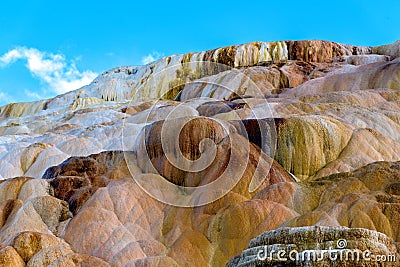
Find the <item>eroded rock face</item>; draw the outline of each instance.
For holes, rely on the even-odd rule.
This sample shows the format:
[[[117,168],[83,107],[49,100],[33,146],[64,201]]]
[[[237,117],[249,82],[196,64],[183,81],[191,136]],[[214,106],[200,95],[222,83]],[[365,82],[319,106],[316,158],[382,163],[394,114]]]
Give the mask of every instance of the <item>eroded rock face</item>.
[[[212,182],[226,172],[235,173],[244,173],[240,176],[267,176],[269,171],[270,166],[274,164],[272,159],[261,151],[255,144],[250,142],[231,124],[218,120],[199,117],[186,122],[186,119],[180,119],[157,122],[146,128],[139,137],[139,146],[137,150],[138,157],[137,162],[142,171],[146,173],[158,173],[176,185],[193,187],[205,185]],[[166,145],[163,140],[173,139],[176,135],[177,138],[176,147]],[[266,170],[259,174],[253,173],[262,160]],[[291,180],[288,175],[282,174],[282,181]],[[205,144],[201,142],[205,139],[213,144]],[[179,132],[173,130],[182,128]],[[246,170],[242,166],[247,164]],[[279,181],[278,177],[275,182]],[[192,171],[196,169],[200,171]],[[187,163],[188,160],[192,162]]]
[[[150,257],[165,257],[159,261],[170,261],[170,256],[180,265],[188,264],[195,265],[223,265],[228,255],[239,253],[238,248],[247,246],[245,241],[256,233],[284,225],[294,227],[309,225],[326,225],[373,229],[386,234],[388,239],[398,240],[397,222],[398,218],[397,182],[399,175],[399,163],[374,163],[354,172],[329,176],[314,182],[300,183],[280,181],[276,183],[266,183],[254,194],[245,193],[250,178],[245,178],[227,195],[212,204],[192,209],[174,208],[157,201],[141,190],[132,178],[119,179],[98,190],[88,201],[71,221],[64,236],[77,252],[91,255],[102,258],[109,262],[122,264]],[[194,247],[184,256],[179,246],[193,245],[194,239],[198,247]],[[202,251],[203,260],[191,256],[196,253]],[[117,245],[105,240],[113,240],[117,238],[122,242]],[[304,244],[304,238],[298,237],[299,245]],[[135,254],[124,252],[129,248],[135,251]],[[273,167],[270,172],[279,172],[279,168]],[[170,251],[169,257],[162,256],[165,251]],[[362,244],[357,244],[355,239],[354,247],[359,249]],[[153,175],[147,175],[145,179],[153,179]],[[111,250],[116,252],[109,254],[102,254]],[[142,192],[134,195],[129,192]],[[316,238],[311,233],[309,238]],[[91,243],[91,248],[84,245]],[[98,244],[103,244],[100,251]],[[217,250],[211,249],[217,245]],[[174,218],[181,218],[178,222]]]
[[[26,231],[20,233],[15,237],[11,243],[12,247],[14,247],[18,253],[22,258],[27,263],[36,253],[45,248],[56,245],[62,241],[53,235],[47,234],[42,234],[35,232]]]
[[[13,247],[8,246],[1,249],[0,250],[0,262],[1,266],[8,267],[19,267],[26,266],[25,263],[18,253],[17,253]]]
[[[226,266],[325,266],[329,266],[333,264],[343,266],[383,266],[397,266],[395,258],[399,256],[395,245],[392,239],[380,233],[375,231],[357,228],[314,226],[316,227],[282,228],[272,231],[266,232],[250,241],[248,248],[241,255],[237,256],[230,261]],[[391,260],[383,261],[375,260],[373,255],[378,256],[384,256]],[[278,250],[280,254],[278,257]]]
[[[69,203],[69,208],[73,214],[76,214],[79,209],[86,201],[89,197],[95,193],[98,188],[104,187],[112,180],[122,178],[131,174],[130,173],[126,165],[125,156],[127,157],[131,154],[116,151],[110,152],[112,151],[85,157],[76,157],[68,159],[60,165],[48,169],[44,175],[43,179],[50,179],[50,184],[54,191],[54,196]]]
[[[73,109],[95,104],[101,104],[105,101],[121,101],[126,100],[130,101],[133,96],[137,100],[150,99],[164,96],[168,98],[174,98],[177,93],[170,93],[177,85],[186,83],[187,79],[194,80],[215,74],[226,69],[226,67],[216,68],[212,67],[208,68],[208,64],[200,64],[196,62],[213,62],[230,67],[236,68],[253,66],[261,62],[287,60],[295,60],[309,62],[332,62],[335,58],[346,55],[370,54],[373,52],[378,54],[398,56],[398,42],[392,45],[373,48],[347,45],[326,41],[283,41],[281,42],[257,42],[221,48],[202,52],[166,57],[144,66],[121,67],[110,70],[102,74],[94,80],[92,84],[84,87],[75,92],[66,94],[47,101],[42,101],[31,108],[32,105],[10,105],[2,108],[0,114],[6,116],[34,114],[41,110],[52,109],[58,106],[67,106]]]
[[[334,243],[338,237],[346,237],[350,248],[369,249],[377,253],[395,253],[399,240],[400,196],[400,97],[398,43],[379,47],[358,47],[323,41],[289,41],[285,42],[257,42],[196,53],[167,57],[145,66],[117,68],[104,73],[87,86],[56,98],[33,103],[10,104],[0,109],[0,179],[5,180],[0,183],[0,262],[6,266],[221,266],[228,262],[233,266],[272,264],[277,262],[256,262],[251,254],[267,240],[271,247],[307,249],[318,251]],[[306,266],[319,266],[317,262],[298,262]],[[342,263],[346,266],[357,266],[352,262]]]
[[[75,253],[65,241],[60,236],[62,227],[69,221],[72,216],[68,208],[68,204],[64,201],[52,196],[53,190],[47,181],[25,177],[18,177],[20,178],[8,179],[0,183],[1,197],[0,205],[1,223],[0,238],[1,242],[0,257],[0,266],[48,266],[59,259],[65,257],[70,254],[77,258],[76,263],[83,262],[90,262],[102,264],[108,266],[104,261],[88,255],[83,255]]]
[[[399,169],[399,162],[394,163],[382,162],[370,164],[351,173],[336,174],[319,179],[311,185],[315,187],[314,197],[317,197],[318,202],[314,201],[314,208],[300,216],[285,223],[288,226],[331,225],[340,225],[350,227],[359,227],[373,229],[385,234],[398,242],[400,236],[398,227],[396,222],[399,218],[399,211],[400,206],[398,194],[391,188],[396,188],[397,181],[400,176]]]
[[[113,264],[121,265],[154,256],[163,257],[162,261],[174,261],[181,265],[189,264],[193,266],[216,265],[224,264],[231,255],[237,253],[239,247],[245,244],[254,233],[260,233],[265,230],[278,225],[295,215],[291,210],[271,202],[264,202],[260,200],[248,201],[249,197],[242,193],[239,186],[226,196],[214,203],[206,206],[193,209],[177,208],[168,206],[154,199],[139,189],[132,178],[113,181],[105,188],[99,189],[68,225],[65,237],[77,252],[93,255],[104,259]],[[275,219],[264,225],[265,218]],[[259,219],[255,220],[250,214],[257,214]],[[228,202],[231,207],[227,210],[223,208]],[[85,235],[77,234],[84,231]],[[133,195],[129,192],[139,192]],[[193,258],[194,253],[199,256]],[[149,174],[148,179],[153,178]]]
[[[290,90],[288,90],[282,95],[285,97],[296,97],[306,95],[311,95],[328,92],[339,91],[353,91],[367,89],[377,89],[382,88],[395,89],[399,89],[400,85],[400,73],[399,68],[400,60],[393,60],[393,61],[381,63],[375,63],[358,66],[351,71],[344,72],[310,81]]]

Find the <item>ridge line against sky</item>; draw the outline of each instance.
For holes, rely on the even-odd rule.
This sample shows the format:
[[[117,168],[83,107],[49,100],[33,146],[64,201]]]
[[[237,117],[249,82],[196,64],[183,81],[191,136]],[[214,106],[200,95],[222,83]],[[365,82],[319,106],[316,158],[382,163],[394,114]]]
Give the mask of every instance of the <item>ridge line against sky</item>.
[[[47,0],[27,1],[14,0],[2,2],[0,38],[0,106],[10,102],[31,101],[52,97],[58,94],[73,90],[91,82],[100,73],[117,66],[146,64],[163,56],[206,50],[220,47],[257,41],[268,41],[318,39],[350,44],[374,46],[394,42],[400,38],[398,27],[400,23],[400,1],[395,0],[369,1],[348,1],[340,0],[331,3],[311,0],[306,2],[292,1],[279,2],[263,1],[242,2],[228,1],[207,1],[188,3],[153,1],[149,3],[139,2],[113,3],[102,1],[79,1],[73,0],[61,3]]]

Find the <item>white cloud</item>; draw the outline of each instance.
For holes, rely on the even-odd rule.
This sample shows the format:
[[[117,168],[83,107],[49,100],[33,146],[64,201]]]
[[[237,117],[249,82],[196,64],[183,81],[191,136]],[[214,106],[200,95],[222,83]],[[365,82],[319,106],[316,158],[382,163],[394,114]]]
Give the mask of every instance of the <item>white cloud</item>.
[[[156,51],[154,52],[153,52],[142,58],[142,64],[145,65],[151,63],[164,56],[165,55]]]
[[[7,104],[7,103],[14,102],[13,98],[6,93],[2,92],[0,92],[0,106]]]
[[[15,62],[18,60],[27,60],[26,66],[33,75],[38,78],[44,83],[48,85],[49,89],[55,93],[59,94],[74,90],[90,83],[98,74],[91,71],[86,71],[80,72],[77,68],[74,61],[68,61],[63,54],[55,54],[41,51],[34,48],[18,47],[9,51],[0,57],[0,66],[6,66]]]
[[[39,94],[39,93],[31,91],[27,89],[24,90],[25,95],[27,95],[30,99],[37,100],[45,99],[46,97],[42,95]]]

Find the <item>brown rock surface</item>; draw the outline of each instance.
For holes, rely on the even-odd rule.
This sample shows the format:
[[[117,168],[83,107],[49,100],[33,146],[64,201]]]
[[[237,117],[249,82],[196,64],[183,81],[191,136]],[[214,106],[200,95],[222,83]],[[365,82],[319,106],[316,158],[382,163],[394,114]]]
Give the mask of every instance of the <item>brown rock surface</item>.
[[[400,89],[400,75],[399,60],[394,60],[389,62],[368,64],[359,66],[350,71],[340,73],[331,75],[310,81],[290,90],[288,90],[282,95],[285,97],[296,97],[306,95],[311,95],[325,92],[342,91],[349,91],[367,89],[378,89],[383,88],[396,89]]]
[[[294,61],[270,62],[272,61],[258,63],[256,66],[240,69],[234,69],[225,71],[215,75],[205,77],[201,79],[185,84],[180,98],[184,101],[198,97],[209,97],[221,99],[230,99],[238,95],[264,95],[268,96],[272,94],[277,94],[289,88],[293,88],[299,86],[312,79],[324,77],[328,72],[339,71],[344,68],[340,63],[332,62],[332,58],[329,59],[330,63],[303,61]]]
[[[79,209],[86,201],[89,197],[95,193],[98,188],[106,186],[111,180],[118,179],[129,175],[129,171],[126,166],[124,153],[120,152],[105,152],[100,154],[94,155],[87,157],[77,157],[68,159],[60,165],[48,169],[44,175],[44,179],[51,179],[50,184],[54,189],[54,195],[58,198],[67,201],[69,204],[69,208],[75,215]]]

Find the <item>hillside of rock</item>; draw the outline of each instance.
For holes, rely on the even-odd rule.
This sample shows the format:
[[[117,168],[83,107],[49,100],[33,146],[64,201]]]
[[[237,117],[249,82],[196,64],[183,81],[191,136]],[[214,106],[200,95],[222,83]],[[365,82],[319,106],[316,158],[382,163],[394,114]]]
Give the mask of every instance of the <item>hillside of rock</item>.
[[[256,260],[260,248],[321,252],[340,239],[347,239],[348,249],[369,250],[376,254],[394,255],[399,260],[400,218],[400,42],[376,47],[362,47],[325,41],[284,41],[280,42],[256,42],[189,54],[169,56],[144,66],[118,67],[105,72],[87,86],[54,98],[30,103],[13,103],[0,108],[0,266],[273,266],[281,263],[276,258],[268,261]],[[297,261],[300,266],[323,266],[330,261],[325,257],[323,261]],[[342,266],[359,266],[360,262],[351,261]],[[364,266],[382,266],[373,261]]]

